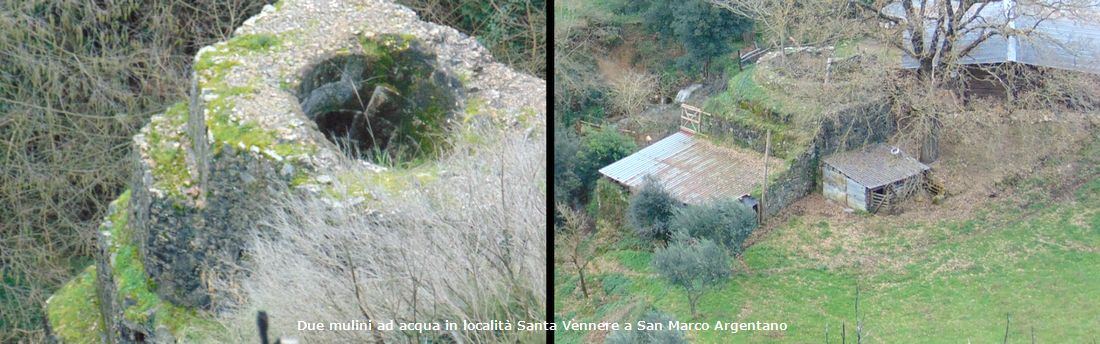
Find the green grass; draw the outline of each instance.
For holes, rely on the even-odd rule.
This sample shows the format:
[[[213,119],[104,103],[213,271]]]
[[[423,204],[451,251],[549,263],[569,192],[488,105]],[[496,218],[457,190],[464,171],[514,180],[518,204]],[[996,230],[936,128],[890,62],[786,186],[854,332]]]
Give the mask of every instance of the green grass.
[[[632,250],[623,250],[608,253],[609,256],[615,257],[620,264],[636,272],[653,272],[650,264],[652,252]]]
[[[812,132],[800,128],[791,119],[811,109],[798,100],[782,96],[782,91],[768,89],[756,82],[757,66],[751,65],[730,78],[727,91],[709,98],[704,105],[704,109],[718,118],[761,133],[770,131],[772,136],[772,154],[783,159],[792,159],[807,148],[813,136]],[[737,141],[728,135],[714,138],[716,140],[732,140],[735,142],[722,142],[743,146],[747,143]]]
[[[867,342],[911,342],[918,339],[923,343],[1000,342],[1005,334],[1005,315],[1010,315],[1009,341],[1030,340],[1032,328],[1038,341],[1085,342],[1100,335],[1100,228],[1100,178],[1095,177],[1076,191],[1074,200],[1056,203],[1048,196],[1041,207],[1028,207],[1006,202],[987,204],[970,219],[897,225],[888,217],[873,216],[862,219],[861,236],[853,239],[843,225],[815,218],[796,218],[776,228],[744,253],[743,263],[735,263],[740,272],[729,282],[706,294],[699,302],[700,321],[752,321],[787,322],[786,332],[751,332],[691,331],[688,336],[697,343],[822,342],[828,325],[832,342],[838,342],[842,323],[852,340],[856,320],[855,303],[857,285],[860,290],[860,314]],[[613,311],[590,305],[610,300],[624,305],[634,302],[652,305],[684,322],[690,320],[690,311],[683,291],[664,282],[642,262],[647,252],[618,250],[606,253],[604,258],[617,262],[630,282],[616,282],[629,290],[609,297],[602,289],[588,301],[577,299],[577,293],[556,293],[555,300],[562,317],[596,322]],[[575,342],[587,334],[558,332],[554,335],[565,342]],[[555,276],[559,288],[576,276]],[[1050,180],[1031,183],[1041,187],[1060,182]]]
[[[857,49],[859,44],[859,40],[844,40],[835,44],[834,57],[839,58],[846,58],[854,56],[858,53]]]

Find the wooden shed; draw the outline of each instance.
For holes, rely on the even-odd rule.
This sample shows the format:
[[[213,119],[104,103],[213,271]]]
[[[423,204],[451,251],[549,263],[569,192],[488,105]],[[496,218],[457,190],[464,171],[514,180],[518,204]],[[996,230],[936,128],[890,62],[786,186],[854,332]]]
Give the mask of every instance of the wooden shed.
[[[870,212],[874,212],[912,195],[923,188],[930,168],[902,152],[898,148],[880,144],[856,150],[834,154],[824,159],[822,170],[823,176],[823,193],[827,199],[840,203],[851,208]]]

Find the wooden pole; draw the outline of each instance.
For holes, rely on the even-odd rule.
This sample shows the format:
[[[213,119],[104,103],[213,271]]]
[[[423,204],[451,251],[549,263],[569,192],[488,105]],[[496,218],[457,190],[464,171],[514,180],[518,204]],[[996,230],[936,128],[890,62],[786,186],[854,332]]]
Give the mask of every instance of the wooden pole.
[[[765,222],[766,214],[765,202],[766,200],[768,176],[768,157],[770,150],[770,129],[766,133],[766,142],[764,154],[764,170],[763,185],[759,209],[761,209],[759,216],[759,222],[762,226]]]

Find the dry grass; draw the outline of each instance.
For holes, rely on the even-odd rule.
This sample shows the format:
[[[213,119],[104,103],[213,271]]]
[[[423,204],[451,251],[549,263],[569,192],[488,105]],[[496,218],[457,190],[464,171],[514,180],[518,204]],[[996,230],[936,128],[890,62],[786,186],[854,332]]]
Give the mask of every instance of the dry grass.
[[[482,43],[492,51],[497,60],[508,64],[517,69],[545,79],[546,75],[547,24],[546,11],[546,1],[534,0],[464,0],[460,1],[446,0],[397,0],[415,10],[423,19],[454,27],[472,36],[477,36]]]
[[[327,198],[288,196],[272,209],[270,218],[257,226],[256,242],[248,254],[250,276],[242,285],[246,301],[225,317],[230,342],[255,341],[255,311],[264,310],[271,314],[273,335],[297,337],[305,342],[374,342],[379,336],[389,342],[416,342],[448,336],[467,343],[541,342],[545,332],[444,331],[440,332],[360,331],[297,331],[298,321],[330,323],[357,320],[436,323],[491,320],[544,321],[546,307],[545,282],[547,244],[545,234],[545,137],[537,133],[529,137],[516,131],[485,130],[471,133],[482,138],[480,143],[455,142],[454,153],[438,163],[439,178],[407,189],[403,194],[371,201],[370,212],[355,206],[340,205]],[[362,168],[350,160],[345,166],[352,171]]]
[[[1029,178],[1063,181],[1065,190],[1047,190],[1055,199],[1072,193],[1087,166],[1081,165],[1076,157],[1087,143],[1097,138],[1091,130],[1099,123],[1094,114],[1066,112],[1044,121],[1042,113],[1028,114],[1022,111],[1008,112],[990,105],[987,111],[967,113],[946,118],[943,157],[932,165],[935,175],[945,180],[949,196],[939,205],[932,204],[928,196],[922,194],[902,203],[894,213],[869,216],[843,212],[844,206],[826,200],[819,194],[812,194],[797,201],[753,236],[752,241],[771,240],[793,248],[810,262],[833,269],[855,267],[869,271],[901,271],[952,231],[937,225],[948,221],[961,222],[984,217],[981,209],[988,209],[990,203],[1007,201],[1025,208],[1035,195],[1018,193],[1018,183]],[[974,262],[950,256],[942,256],[941,265],[932,271],[930,276],[970,267]],[[891,241],[898,232],[905,233],[906,254],[884,249],[873,244]],[[813,219],[820,222],[800,224],[801,231],[790,231],[774,234],[772,229],[788,227],[802,219]],[[804,267],[783,267],[790,270]]]

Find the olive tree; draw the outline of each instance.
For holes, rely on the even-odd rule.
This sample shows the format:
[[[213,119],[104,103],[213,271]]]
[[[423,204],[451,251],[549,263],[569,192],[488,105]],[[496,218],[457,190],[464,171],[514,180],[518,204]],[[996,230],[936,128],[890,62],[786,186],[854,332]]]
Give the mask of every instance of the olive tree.
[[[615,331],[607,337],[605,344],[673,344],[688,343],[683,331],[671,328],[661,327],[660,329],[654,328],[650,329],[620,330]],[[665,324],[676,319],[670,315],[656,310],[649,310],[640,320],[650,324]]]
[[[685,289],[693,318],[697,316],[697,302],[704,293],[711,288],[728,280],[731,274],[728,255],[720,246],[708,239],[698,240],[688,238],[684,235],[678,235],[677,239],[667,247],[656,251],[653,256],[652,263],[656,271],[671,284]]]
[[[701,205],[685,207],[677,211],[671,222],[671,229],[675,231],[681,231],[691,237],[699,239],[709,239],[724,247],[733,255],[739,255],[742,250],[742,245],[757,226],[756,216],[753,210],[735,199],[722,199]]]
[[[666,242],[671,238],[670,223],[679,202],[654,178],[647,176],[640,190],[632,197],[627,210],[627,222],[642,238]]]

